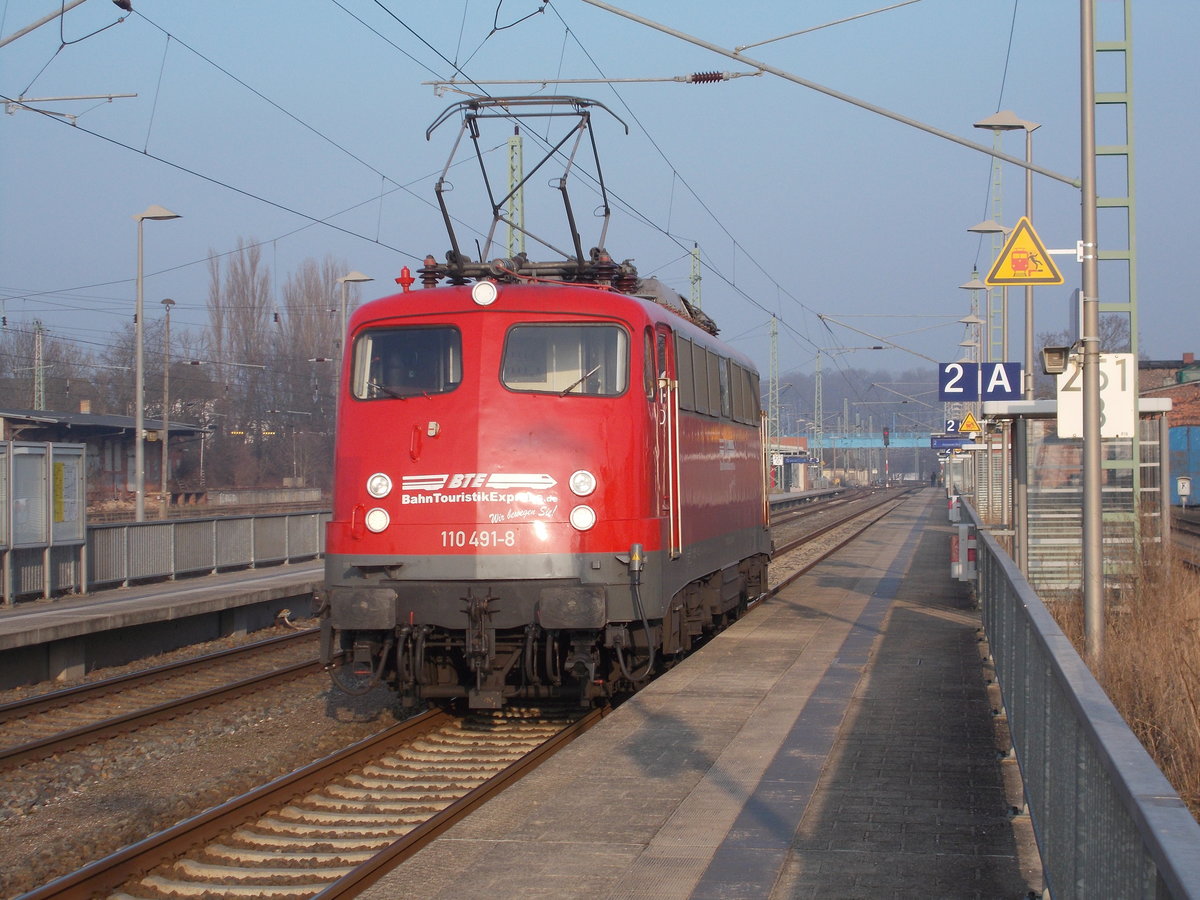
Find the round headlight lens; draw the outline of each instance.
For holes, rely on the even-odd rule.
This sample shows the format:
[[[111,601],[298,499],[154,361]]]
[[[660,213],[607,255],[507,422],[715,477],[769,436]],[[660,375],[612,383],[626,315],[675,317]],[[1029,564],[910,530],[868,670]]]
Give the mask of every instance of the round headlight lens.
[[[390,524],[390,517],[386,510],[378,507],[370,509],[365,515],[364,522],[367,529],[374,533],[379,533],[385,530]]]
[[[595,489],[597,485],[596,477],[587,470],[578,470],[571,475],[569,479],[569,486],[573,493],[581,497],[590,495]]]
[[[369,494],[373,497],[379,499],[387,496],[390,492],[393,486],[391,478],[383,473],[376,473],[368,478],[366,487]]]
[[[472,287],[471,294],[473,300],[477,305],[484,306],[489,306],[497,300],[498,292],[498,288],[494,282],[487,280],[483,280],[478,282]]]
[[[590,529],[595,525],[597,518],[595,511],[590,507],[585,505],[581,505],[572,509],[569,516],[569,521],[574,528],[580,531],[586,531]]]

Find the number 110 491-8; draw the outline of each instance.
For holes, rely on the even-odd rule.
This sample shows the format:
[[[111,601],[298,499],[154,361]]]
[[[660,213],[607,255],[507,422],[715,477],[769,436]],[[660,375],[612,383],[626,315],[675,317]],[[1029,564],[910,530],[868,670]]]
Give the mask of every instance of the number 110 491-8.
[[[502,530],[496,529],[488,530],[457,530],[441,532],[441,547],[454,549],[470,547],[482,549],[497,547],[503,547],[512,548],[516,546],[516,531],[511,529]]]

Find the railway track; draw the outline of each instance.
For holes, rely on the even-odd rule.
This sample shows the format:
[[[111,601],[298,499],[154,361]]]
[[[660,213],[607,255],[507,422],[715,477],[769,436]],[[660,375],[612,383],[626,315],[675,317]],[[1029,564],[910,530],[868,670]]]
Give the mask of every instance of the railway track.
[[[875,495],[874,491],[863,488],[856,488],[836,496],[816,500],[797,506],[787,506],[779,511],[772,510],[771,520],[773,528],[815,516],[819,516],[833,509],[860,502],[864,499]]]
[[[1200,521],[1196,520],[1195,513],[1178,510],[1173,513],[1171,523],[1171,531],[1172,543],[1176,556],[1185,565],[1193,569],[1200,569]]]
[[[121,900],[170,896],[291,898],[347,896],[368,884],[544,760],[599,720],[605,711],[508,709],[456,717],[440,710],[429,711],[300,770],[203,813],[24,895],[22,900],[92,897],[102,893]]]
[[[495,716],[484,713],[457,720],[442,713],[427,713],[153,835],[22,897],[82,897],[100,894],[122,898],[201,897],[340,897],[392,867],[517,775],[500,773],[514,763],[525,772],[543,758],[530,750],[568,726],[566,720],[536,721],[511,709]],[[896,490],[867,496],[854,502],[813,506],[825,514],[781,522],[769,597],[894,508],[908,492]],[[28,702],[52,703],[53,695]],[[589,726],[570,724],[570,733]],[[0,708],[0,736],[4,727]]]
[[[315,655],[316,629],[307,630],[214,653],[0,705],[0,768],[41,758],[223,702],[282,681],[292,680],[321,670]]]
[[[772,586],[757,602],[769,599],[834,552],[849,543],[870,526],[890,512],[916,488],[891,490],[848,499],[835,505],[846,509],[836,509],[830,505],[823,505],[818,511],[825,513],[819,520],[803,521],[796,535],[777,542],[771,568]]]

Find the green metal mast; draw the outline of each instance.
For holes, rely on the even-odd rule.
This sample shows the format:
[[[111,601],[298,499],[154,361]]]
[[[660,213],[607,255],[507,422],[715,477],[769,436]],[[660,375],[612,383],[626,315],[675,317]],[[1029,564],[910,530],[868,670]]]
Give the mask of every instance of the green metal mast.
[[[514,127],[514,134],[508,139],[509,185],[509,197],[506,210],[509,223],[507,233],[507,247],[509,258],[525,251],[523,188],[518,188],[523,178],[523,143],[518,127]]]
[[[697,309],[701,309],[701,262],[698,244],[694,243],[691,255],[691,304]]]
[[[1096,196],[1097,208],[1123,211],[1124,215],[1110,215],[1100,219],[1098,248],[1097,257],[1101,266],[1102,295],[1099,312],[1127,316],[1129,327],[1129,352],[1138,357],[1136,221],[1134,146],[1133,69],[1131,0],[1121,0],[1120,34],[1115,40],[1100,40],[1099,33],[1095,44],[1097,71],[1106,73],[1121,72],[1121,84],[1107,85],[1117,89],[1108,91],[1096,90],[1097,119],[1111,126],[1115,116],[1101,117],[1101,109],[1114,106],[1123,119],[1123,133],[1103,136],[1116,139],[1115,143],[1097,143],[1095,156],[1112,158],[1122,165],[1124,177],[1106,181],[1104,187],[1117,189],[1117,196]],[[1135,428],[1129,453],[1105,452],[1102,458],[1102,469],[1115,470],[1113,477],[1131,485],[1132,508],[1103,511],[1103,521],[1125,524],[1106,533],[1129,534],[1135,548],[1142,542],[1140,510],[1142,506],[1141,427]],[[1100,60],[1106,55],[1117,65],[1103,65]],[[1168,447],[1160,447],[1160,465],[1168,452]],[[1135,379],[1134,396],[1138,396],[1136,365],[1132,374]],[[1113,29],[1113,18],[1106,18],[1106,25]],[[1114,353],[1121,347],[1101,348]],[[1104,171],[1113,172],[1116,168],[1109,166]]]

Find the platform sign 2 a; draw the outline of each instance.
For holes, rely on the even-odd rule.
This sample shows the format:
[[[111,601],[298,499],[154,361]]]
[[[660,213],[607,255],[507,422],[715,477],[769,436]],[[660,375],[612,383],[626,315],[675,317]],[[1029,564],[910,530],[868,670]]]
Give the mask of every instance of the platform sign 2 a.
[[[944,402],[991,400],[1017,400],[1023,397],[1021,381],[1021,364],[1014,362],[994,362],[982,363],[956,362],[939,364],[939,401]]]

